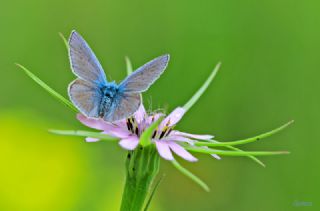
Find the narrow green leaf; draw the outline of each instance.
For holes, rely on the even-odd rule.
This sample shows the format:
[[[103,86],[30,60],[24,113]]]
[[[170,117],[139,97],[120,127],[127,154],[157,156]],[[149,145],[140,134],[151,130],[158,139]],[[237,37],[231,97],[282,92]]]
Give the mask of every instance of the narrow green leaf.
[[[59,135],[72,136],[88,137],[100,139],[100,140],[113,141],[119,140],[119,139],[109,136],[100,132],[83,131],[77,130],[49,130],[49,132],[55,134]]]
[[[246,155],[247,157],[251,159],[255,162],[262,166],[263,167],[265,167],[265,164],[259,159],[252,155]],[[245,152],[244,151],[238,148],[231,146],[225,146],[225,147],[235,151]]]
[[[127,74],[128,75],[130,75],[133,71],[132,63],[131,62],[129,58],[127,57],[125,57],[126,66]]]
[[[257,136],[241,140],[234,141],[228,142],[200,142],[200,141],[195,143],[196,146],[209,146],[213,147],[222,146],[229,146],[240,145],[249,143],[257,141],[275,134],[281,131],[287,127],[294,122],[293,120],[271,131],[258,135]]]
[[[141,134],[140,139],[140,145],[145,146],[149,146],[147,145],[151,144],[151,139],[154,131],[158,126],[162,120],[162,118],[159,118],[158,120],[154,122]]]
[[[174,166],[175,167],[183,174],[188,177],[202,187],[205,191],[209,192],[210,190],[208,186],[199,178],[183,167],[175,160],[171,161]]]
[[[210,75],[203,85],[200,88],[192,97],[183,107],[187,112],[198,100],[202,94],[203,94],[210,84],[215,77],[221,65],[220,61],[215,67]]]
[[[33,80],[39,85],[43,88],[54,97],[67,106],[71,109],[76,112],[78,112],[78,111],[72,103],[57,92],[50,87],[44,82],[39,78],[36,76],[26,68],[23,66],[19,64],[15,64],[19,67]]]
[[[69,50],[69,45],[67,40],[61,32],[60,31],[59,35],[63,41],[65,45],[67,50]]]
[[[147,211],[149,208],[151,202],[153,198],[155,193],[158,188],[164,177],[164,175],[161,176],[161,177],[157,182],[153,188],[153,189],[147,201],[144,211]]]
[[[190,151],[208,154],[213,154],[231,156],[247,156],[251,155],[256,156],[263,156],[274,155],[285,154],[289,154],[289,152],[287,151],[231,151],[219,150],[210,148],[192,147],[185,147],[185,149]]]
[[[254,156],[250,155],[247,155],[247,157],[251,159],[255,162],[262,166],[263,167],[265,167],[265,164],[260,160]],[[244,151],[240,149],[232,146],[224,146],[222,147],[226,148],[236,151]],[[185,144],[181,144],[184,148],[189,146],[191,145]],[[209,140],[209,141],[218,143],[217,141]]]

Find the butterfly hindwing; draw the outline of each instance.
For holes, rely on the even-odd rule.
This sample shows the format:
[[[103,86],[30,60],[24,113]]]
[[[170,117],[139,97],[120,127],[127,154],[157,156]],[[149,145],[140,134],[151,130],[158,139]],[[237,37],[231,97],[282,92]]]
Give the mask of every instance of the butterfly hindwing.
[[[96,84],[91,82],[85,81],[81,79],[75,79],[69,86],[69,96],[74,105],[84,114],[89,117],[92,117],[97,118],[99,115],[99,108],[101,103],[102,95],[100,90],[98,89]]]
[[[112,122],[123,119],[127,118],[133,115],[135,111],[137,111],[141,103],[141,95],[138,93],[119,93],[113,100],[110,110],[106,113],[105,114],[103,118],[105,121]]]
[[[101,65],[95,55],[86,42],[76,31],[72,31],[69,40],[69,55],[70,59],[71,67],[73,71],[78,77],[82,79],[90,82],[94,82],[100,84],[104,84],[107,82],[105,74]]]
[[[119,85],[121,89],[125,92],[143,92],[147,90],[154,82],[157,78],[158,79],[165,69],[168,63],[169,59],[169,55],[167,54],[156,58],[142,66],[135,71],[130,75],[123,81]]]

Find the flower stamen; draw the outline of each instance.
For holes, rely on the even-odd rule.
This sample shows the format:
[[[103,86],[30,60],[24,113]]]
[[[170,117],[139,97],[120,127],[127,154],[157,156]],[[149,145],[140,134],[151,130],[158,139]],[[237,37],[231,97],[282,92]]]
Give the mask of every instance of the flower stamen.
[[[126,123],[128,131],[132,132],[130,133],[137,135],[138,137],[140,133],[138,124],[135,119],[134,117],[129,117],[131,118],[127,118]]]
[[[128,131],[131,131],[131,126],[128,119],[127,118],[126,123]]]
[[[159,139],[162,139],[164,136],[166,132],[167,128],[165,128],[161,133],[159,137]]]
[[[127,122],[126,120],[128,130],[133,133],[133,125],[131,121],[131,117],[127,119]]]
[[[171,133],[171,132],[173,129],[173,127],[171,127],[166,131],[168,132],[164,135],[167,136]]]
[[[157,135],[157,130],[156,130],[153,132],[152,139],[156,137],[155,136]]]

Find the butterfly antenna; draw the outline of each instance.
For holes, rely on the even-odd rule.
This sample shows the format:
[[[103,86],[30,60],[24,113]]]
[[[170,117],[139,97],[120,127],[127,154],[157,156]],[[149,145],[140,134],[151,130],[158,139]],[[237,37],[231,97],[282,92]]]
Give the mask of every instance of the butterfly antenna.
[[[168,106],[169,108],[168,103],[167,103],[161,108],[158,109],[162,110],[163,113],[167,114],[168,112]]]
[[[148,101],[148,109],[151,114],[152,111],[152,96],[149,96]]]

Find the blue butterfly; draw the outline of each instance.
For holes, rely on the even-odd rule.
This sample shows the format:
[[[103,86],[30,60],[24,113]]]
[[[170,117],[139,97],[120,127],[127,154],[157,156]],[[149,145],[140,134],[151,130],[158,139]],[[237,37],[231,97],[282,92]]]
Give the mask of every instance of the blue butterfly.
[[[169,60],[169,55],[164,55],[156,58],[142,66],[124,79],[119,85],[114,82],[108,82],[102,67],[95,55],[86,42],[76,31],[72,31],[69,40],[69,55],[72,71],[78,78],[71,82],[68,89],[69,96],[74,105],[79,109],[79,111],[88,117],[97,118],[101,118],[106,121],[113,122],[130,117],[139,107],[141,103],[141,95],[140,93],[145,91],[158,79],[165,69]]]

